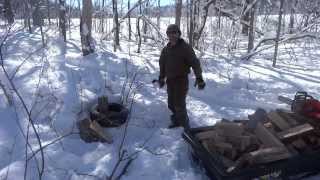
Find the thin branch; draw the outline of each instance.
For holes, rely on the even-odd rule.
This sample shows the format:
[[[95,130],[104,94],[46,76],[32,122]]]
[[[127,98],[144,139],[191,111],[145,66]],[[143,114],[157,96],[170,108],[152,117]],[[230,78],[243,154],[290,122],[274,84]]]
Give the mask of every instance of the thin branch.
[[[56,143],[56,142],[61,140],[66,137],[74,134],[79,134],[74,132],[70,132],[66,134],[59,137],[44,145],[43,145],[41,149],[40,148],[34,151],[34,153],[26,160],[29,160],[33,158],[38,152],[42,151],[49,146]]]
[[[139,0],[129,11],[128,9],[127,13],[122,17],[121,17],[120,21],[118,23],[120,24],[124,22],[125,22],[125,20],[131,13],[135,8],[139,7],[140,3],[141,5],[147,2],[148,1],[150,0],[145,0],[140,2]],[[115,31],[116,27],[113,27],[110,32],[105,35],[103,39],[102,37],[103,40],[107,39],[107,37]]]
[[[28,118],[28,122],[29,121],[36,136],[37,141],[41,149],[42,149],[42,146],[40,137],[35,126],[29,110],[24,100],[19,92],[15,86],[15,84],[10,79],[10,77],[5,67],[4,66],[4,61],[3,57],[2,48],[8,38],[11,27],[10,26],[8,33],[7,31],[6,35],[0,45],[0,64],[3,71],[12,89],[15,93],[22,104],[23,108],[27,114]],[[41,167],[39,177],[40,180],[42,179],[42,177],[44,170],[44,154],[42,150],[41,153]]]

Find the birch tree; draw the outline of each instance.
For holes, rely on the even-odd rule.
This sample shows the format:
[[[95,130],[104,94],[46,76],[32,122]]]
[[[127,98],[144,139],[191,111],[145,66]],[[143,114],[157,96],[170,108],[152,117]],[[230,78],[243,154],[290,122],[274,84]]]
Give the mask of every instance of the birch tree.
[[[279,40],[281,29],[281,25],[283,10],[284,0],[280,0],[280,7],[279,11],[278,20],[277,32],[275,42],[275,50],[274,52],[273,65],[271,66],[275,67],[276,65],[277,56],[278,52],[278,48]]]
[[[147,41],[147,37],[146,37],[148,29],[147,23],[144,19],[143,23],[143,27],[142,25],[143,28],[144,40],[145,43]],[[146,2],[143,15],[146,16],[147,16],[149,12],[148,13],[149,5],[149,0],[146,1],[148,2]]]
[[[93,39],[91,35],[92,23],[92,9],[93,9],[91,0],[83,0],[82,2],[83,8],[82,6],[82,11],[80,23],[80,32],[81,38],[82,50],[83,56],[85,56],[89,54],[94,52],[94,44]]]
[[[116,51],[116,49],[120,47],[120,40],[119,33],[120,35],[120,30],[119,26],[120,26],[118,18],[118,17],[117,0],[112,0],[113,16],[113,26],[115,30],[114,33],[114,51]]]

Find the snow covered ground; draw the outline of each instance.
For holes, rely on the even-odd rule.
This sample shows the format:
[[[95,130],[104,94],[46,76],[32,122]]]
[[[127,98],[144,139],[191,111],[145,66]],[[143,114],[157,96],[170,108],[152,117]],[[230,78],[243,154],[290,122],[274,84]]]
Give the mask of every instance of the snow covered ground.
[[[133,96],[134,101],[123,149],[130,155],[135,154],[133,160],[122,179],[157,180],[172,180],[176,179],[193,180],[207,179],[203,172],[194,164],[190,158],[188,146],[181,136],[183,128],[167,129],[170,114],[166,104],[166,90],[157,88],[150,82],[157,77],[159,72],[158,63],[160,49],[149,44],[143,44],[141,55],[135,52],[137,48],[135,42],[121,41],[122,51],[112,52],[112,41],[97,42],[97,52],[83,58],[81,54],[78,29],[67,34],[68,42],[64,45],[63,41],[58,35],[56,28],[46,29],[47,41],[47,48],[42,48],[40,32],[37,31],[32,35],[22,29],[10,35],[3,49],[4,64],[18,91],[29,108],[44,147],[45,167],[43,179],[50,180],[104,179],[111,174],[118,159],[118,151],[125,127],[107,129],[114,137],[114,144],[98,143],[87,144],[80,139],[78,134],[69,134],[77,131],[75,123],[81,119],[81,110],[85,111],[100,95],[108,95],[112,101],[117,101],[122,91],[124,82],[128,82],[124,94],[129,94],[126,103],[129,107]],[[272,56],[273,50],[267,51],[249,61],[243,61],[222,55],[218,56],[213,55],[209,52],[202,54],[201,60],[207,85],[204,90],[200,91],[193,87],[194,77],[191,72],[190,76],[189,95],[187,99],[188,112],[192,127],[212,125],[222,118],[231,119],[247,119],[247,115],[252,113],[259,107],[268,110],[279,108],[290,108],[277,100],[278,94],[292,98],[296,91],[302,90],[307,91],[316,98],[320,99],[320,49],[315,43],[310,46],[295,45],[295,58],[285,50],[289,47],[281,46],[280,57],[276,69],[272,67]],[[41,157],[39,152],[36,157],[29,160],[26,168],[26,157],[32,156],[31,147],[36,152],[39,148],[36,137],[28,122],[28,118],[18,98],[14,94],[14,105],[8,106],[4,93],[0,88],[0,117],[1,121],[0,132],[0,179],[16,180],[25,178],[31,180],[38,179],[38,169],[41,165]],[[1,83],[10,87],[1,70],[0,77]],[[25,134],[29,133],[29,149],[26,153]],[[60,141],[54,141],[62,135],[67,135]],[[132,89],[127,88],[133,80]],[[122,162],[119,169],[124,166],[126,162]],[[320,179],[315,176],[307,179]]]

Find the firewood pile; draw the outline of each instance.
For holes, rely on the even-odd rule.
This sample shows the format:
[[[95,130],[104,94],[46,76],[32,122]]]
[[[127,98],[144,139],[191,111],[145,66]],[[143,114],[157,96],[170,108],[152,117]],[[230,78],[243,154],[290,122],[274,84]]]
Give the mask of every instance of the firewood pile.
[[[223,120],[217,123],[213,126],[194,135],[201,143],[206,150],[212,155],[219,158],[220,161],[227,172],[233,172],[233,171],[258,164],[268,163],[289,158],[293,156],[317,150],[320,146],[320,121],[315,119],[305,117],[296,113],[290,111],[279,109],[268,112],[262,109],[257,109],[255,113],[248,116],[249,120],[234,120],[236,121]]]

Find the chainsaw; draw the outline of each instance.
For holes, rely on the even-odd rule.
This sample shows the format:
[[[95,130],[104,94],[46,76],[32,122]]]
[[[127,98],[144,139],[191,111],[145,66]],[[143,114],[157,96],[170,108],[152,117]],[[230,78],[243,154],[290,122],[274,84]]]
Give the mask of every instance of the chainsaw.
[[[320,120],[320,101],[314,98],[306,92],[304,91],[298,91],[295,95],[293,100],[292,100],[289,98],[283,96],[279,96],[278,99],[279,100],[285,103],[291,105],[291,111],[308,117]]]

